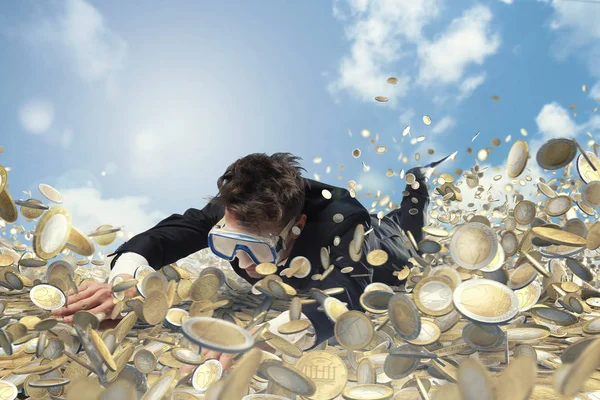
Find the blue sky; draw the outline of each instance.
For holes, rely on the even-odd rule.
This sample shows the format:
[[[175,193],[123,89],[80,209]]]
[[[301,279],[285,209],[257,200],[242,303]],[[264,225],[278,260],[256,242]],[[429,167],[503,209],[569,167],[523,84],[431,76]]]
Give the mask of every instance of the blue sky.
[[[503,141],[482,164],[501,167],[513,142],[518,139],[528,140],[533,150],[551,136],[579,137],[584,144],[600,131],[600,121],[593,111],[600,93],[600,4],[560,0],[547,1],[337,0],[333,2],[249,1],[99,1],[69,0],[4,2],[0,8],[0,72],[1,164],[10,168],[10,190],[15,198],[26,198],[22,191],[29,190],[38,198],[37,184],[44,182],[59,188],[72,212],[74,225],[86,231],[104,223],[126,226],[130,232],[140,232],[172,213],[182,213],[189,207],[203,208],[207,197],[216,193],[216,178],[233,160],[252,152],[290,151],[304,158],[307,175],[344,188],[351,178],[372,191],[380,189],[397,201],[404,186],[398,172],[458,150],[458,157],[443,172],[469,168],[477,162],[477,150],[488,147],[496,136]],[[369,140],[376,137],[388,152],[378,156]],[[534,178],[539,171],[533,154],[529,167]],[[399,78],[397,86],[385,83],[389,75]],[[363,150],[359,160],[351,157],[354,147]],[[376,95],[388,96],[387,104],[374,101]],[[402,137],[404,126],[411,124],[411,136]],[[425,135],[423,143],[411,144],[410,139]],[[430,115],[433,123],[426,127],[421,116]],[[363,129],[371,131],[370,139],[360,136]],[[409,157],[407,164],[397,159],[401,153]],[[392,168],[397,176],[386,177],[385,170]],[[373,197],[361,197],[368,209]],[[423,155],[418,163],[413,157],[416,150]],[[471,139],[478,130],[482,134],[471,144]],[[365,173],[362,160],[371,168]]]

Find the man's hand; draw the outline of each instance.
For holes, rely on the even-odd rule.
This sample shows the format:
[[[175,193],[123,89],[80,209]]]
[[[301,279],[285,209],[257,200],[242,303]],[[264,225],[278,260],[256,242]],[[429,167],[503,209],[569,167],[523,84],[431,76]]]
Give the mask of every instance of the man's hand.
[[[211,359],[215,359],[219,361],[223,368],[224,373],[231,367],[233,360],[234,354],[224,353],[217,352],[212,350],[202,349],[201,353],[205,358],[205,360]],[[194,370],[198,366],[186,364],[183,364],[180,368],[181,375],[184,375]]]
[[[114,307],[114,303],[111,291],[111,285],[94,282],[89,282],[82,285],[79,289],[79,293],[69,292],[67,307],[63,307],[52,311],[52,316],[63,317],[65,323],[71,324],[73,320],[73,316],[76,312],[84,310],[95,314],[102,313],[109,317]]]

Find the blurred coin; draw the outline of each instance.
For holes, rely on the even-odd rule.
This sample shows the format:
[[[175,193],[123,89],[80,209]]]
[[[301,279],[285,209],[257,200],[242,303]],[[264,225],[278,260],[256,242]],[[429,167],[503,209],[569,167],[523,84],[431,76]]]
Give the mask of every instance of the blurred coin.
[[[388,310],[390,321],[398,336],[405,340],[413,340],[418,337],[421,330],[421,321],[418,310],[408,296],[398,293],[393,296],[389,301]]]
[[[344,389],[342,393],[342,397],[347,400],[387,400],[392,398],[394,394],[394,390],[387,386],[379,384],[364,384],[360,385],[349,386]]]
[[[11,400],[16,399],[19,392],[16,386],[12,383],[6,380],[2,379],[1,381],[0,379],[0,399],[3,400]]]
[[[583,155],[584,154],[580,154],[577,159],[577,170],[579,175],[581,179],[584,183],[588,183],[594,181],[600,180],[600,161],[594,152],[587,151],[586,153],[587,157],[592,163],[596,170],[594,170]]]
[[[554,244],[573,246],[586,246],[586,239],[574,234],[558,229],[551,228],[545,227],[533,227],[532,230],[533,235]]]
[[[30,299],[36,306],[41,308],[45,310],[51,311],[59,308],[66,304],[66,297],[63,291],[54,286],[46,284],[41,284],[33,287],[30,292]]]
[[[484,224],[477,222],[463,224],[454,231],[450,245],[450,250],[454,260],[457,264],[466,269],[473,270],[479,269],[488,265],[493,259],[496,254],[498,246],[498,240],[493,230]]]
[[[157,362],[156,356],[150,351],[146,349],[140,349],[135,353],[133,361],[135,367],[141,372],[147,374],[151,373],[156,368]]]
[[[223,368],[221,363],[217,360],[209,359],[195,369],[192,379],[192,384],[195,389],[202,393],[204,393],[210,385],[220,379],[223,373]]]
[[[595,209],[600,207],[600,181],[593,181],[588,183],[588,184],[584,186],[581,194],[583,203],[590,207]]]
[[[514,317],[519,311],[519,301],[513,291],[503,284],[493,281],[485,279],[477,279],[463,282],[454,290],[453,297],[453,301],[457,310],[468,319],[478,322],[494,324],[508,321]]]
[[[15,203],[12,197],[6,188],[0,192],[0,218],[1,218],[8,223],[14,223],[18,218],[18,211]]]
[[[266,360],[260,365],[259,370],[261,374],[274,383],[295,394],[307,397],[314,395],[317,389],[315,384],[305,373],[299,372],[303,369],[296,364],[297,370],[286,366],[281,361],[273,360]],[[329,379],[334,382],[336,381],[335,372],[334,372]],[[325,374],[321,377],[327,379],[329,375]],[[312,352],[306,354],[312,354]]]
[[[38,188],[41,194],[49,200],[55,203],[60,204],[64,201],[63,200],[62,196],[59,191],[51,186],[43,183],[38,185]]]
[[[514,143],[509,152],[506,165],[506,171],[508,176],[512,178],[516,178],[522,173],[526,166],[529,155],[529,150],[527,142],[520,140]]]
[[[294,365],[295,369],[300,371],[314,383],[316,391],[307,397],[317,400],[333,399],[337,397],[342,391],[346,385],[348,374],[346,364],[337,355],[321,350],[313,350],[304,354]]]
[[[462,335],[463,340],[472,348],[479,351],[490,351],[496,349],[505,342],[506,335],[500,327],[496,325],[486,325],[474,323],[469,323],[463,328]]]
[[[362,312],[352,310],[354,311],[347,311],[337,318],[334,328],[334,333],[337,340],[343,347],[352,350],[359,350],[364,348],[373,340],[374,334],[373,326],[369,318]]]
[[[93,255],[95,250],[94,245],[91,240],[77,229],[75,227],[71,227],[71,228],[67,242],[65,246],[72,251],[80,255],[88,257]]]
[[[413,299],[415,304],[423,313],[434,316],[438,316],[446,314],[453,309],[452,295],[453,287],[446,280],[441,277],[428,277],[419,281],[413,290]]]
[[[568,196],[564,195],[559,195],[547,200],[544,208],[547,214],[551,216],[559,216],[565,214],[572,206],[572,201]]]
[[[457,380],[459,389],[463,399],[473,399],[490,400],[494,399],[494,385],[490,375],[480,361],[474,358],[465,358],[459,365],[457,373]]]
[[[37,224],[35,229],[33,241],[33,248],[37,256],[46,260],[53,258],[61,252],[68,240],[71,228],[71,216],[68,210],[63,207],[53,207],[44,213]]]
[[[254,343],[252,336],[245,330],[238,326],[230,322],[213,318],[199,317],[192,317],[183,322],[182,329],[184,335],[192,342],[208,349],[229,353],[236,353],[245,351],[252,347]]]
[[[367,261],[370,265],[375,266],[380,266],[386,263],[388,259],[388,254],[383,250],[378,249],[376,250],[372,250],[367,256]]]
[[[572,139],[562,138],[553,138],[544,143],[539,149],[536,156],[536,160],[541,167],[548,170],[556,170],[564,167],[572,161],[577,154],[578,149],[575,143]]]

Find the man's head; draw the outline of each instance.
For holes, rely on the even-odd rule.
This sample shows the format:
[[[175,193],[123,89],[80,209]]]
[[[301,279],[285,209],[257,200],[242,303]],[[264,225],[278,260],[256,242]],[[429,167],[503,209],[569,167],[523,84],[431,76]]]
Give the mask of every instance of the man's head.
[[[217,182],[219,194],[210,201],[225,207],[225,226],[251,235],[268,236],[275,236],[282,234],[287,250],[278,253],[278,261],[284,260],[289,255],[294,239],[299,236],[291,231],[293,227],[297,227],[293,232],[300,233],[307,218],[302,213],[305,197],[305,181],[301,174],[302,168],[299,163],[300,158],[287,153],[276,153],[270,156],[258,152],[239,159],[229,166]],[[247,254],[238,251],[237,255],[240,267],[244,268],[253,278],[255,265]],[[286,226],[290,227],[285,232],[281,232]],[[291,220],[295,221],[289,226]]]

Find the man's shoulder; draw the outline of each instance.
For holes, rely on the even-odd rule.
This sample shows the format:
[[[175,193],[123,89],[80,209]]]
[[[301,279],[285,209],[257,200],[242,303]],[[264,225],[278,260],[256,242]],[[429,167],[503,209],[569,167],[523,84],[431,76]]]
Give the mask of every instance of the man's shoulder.
[[[321,182],[307,179],[307,186],[311,186],[306,192],[305,206],[303,211],[307,216],[308,222],[317,223],[324,227],[330,224],[332,228],[334,227],[341,228],[350,221],[368,221],[370,218],[369,214],[365,207],[355,198],[351,196],[348,190]]]

